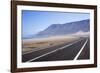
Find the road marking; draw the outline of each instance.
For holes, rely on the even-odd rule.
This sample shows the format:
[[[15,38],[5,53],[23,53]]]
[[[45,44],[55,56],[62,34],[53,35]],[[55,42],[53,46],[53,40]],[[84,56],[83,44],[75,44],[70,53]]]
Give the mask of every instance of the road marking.
[[[52,53],[53,53],[59,50],[63,49],[76,43],[82,40],[84,39],[82,39],[77,41],[76,41],[73,43],[71,43],[60,48],[54,50],[50,52],[49,52],[37,57],[27,61],[25,62],[30,62],[40,58]]]
[[[78,60],[77,59],[84,48],[88,41],[88,38],[83,45],[78,53],[74,59],[74,60]]]

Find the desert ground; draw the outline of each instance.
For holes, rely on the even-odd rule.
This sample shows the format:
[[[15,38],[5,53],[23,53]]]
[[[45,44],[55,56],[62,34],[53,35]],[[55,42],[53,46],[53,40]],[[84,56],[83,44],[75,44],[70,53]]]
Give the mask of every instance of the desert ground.
[[[60,44],[64,44],[66,42],[70,42],[80,39],[80,37],[70,36],[54,36],[56,37],[52,37],[37,39],[27,39],[22,41],[22,54],[26,54],[30,52],[36,51],[48,48],[49,47],[55,46]]]

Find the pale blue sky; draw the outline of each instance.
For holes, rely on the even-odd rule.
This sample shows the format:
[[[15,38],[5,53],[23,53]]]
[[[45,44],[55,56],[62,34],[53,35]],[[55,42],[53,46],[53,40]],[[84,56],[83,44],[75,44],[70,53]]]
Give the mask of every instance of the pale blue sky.
[[[38,11],[26,10],[22,10],[22,36],[25,37],[29,35],[37,34],[38,32],[43,30],[47,28],[49,26],[53,24],[62,24],[70,22],[78,21],[88,19],[90,19],[90,14],[88,13],[78,13],[72,12],[74,13],[70,12],[52,12],[48,11],[50,12],[42,11]]]

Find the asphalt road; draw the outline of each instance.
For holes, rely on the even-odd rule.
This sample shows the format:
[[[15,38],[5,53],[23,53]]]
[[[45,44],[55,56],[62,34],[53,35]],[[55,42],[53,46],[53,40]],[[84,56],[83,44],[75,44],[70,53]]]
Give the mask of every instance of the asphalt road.
[[[52,47],[48,47],[48,48],[37,51],[32,52],[27,54],[22,55],[22,62],[33,62],[48,61],[54,61],[69,60],[74,60],[76,56],[78,56],[76,59],[78,60],[85,59],[89,59],[90,57],[90,55],[89,50],[90,52],[89,45],[90,45],[89,38],[85,37],[86,38],[82,38],[78,40],[71,42],[58,45]],[[80,52],[80,53],[79,56],[78,55],[79,52]],[[82,50],[81,53],[80,50],[81,50]],[[83,47],[83,50],[82,49]]]

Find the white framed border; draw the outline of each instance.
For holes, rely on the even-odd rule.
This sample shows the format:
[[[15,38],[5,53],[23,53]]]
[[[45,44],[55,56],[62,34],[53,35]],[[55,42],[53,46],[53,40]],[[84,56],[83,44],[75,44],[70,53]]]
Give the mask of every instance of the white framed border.
[[[51,7],[46,7],[40,6],[42,7],[38,6],[28,6],[18,5],[17,8],[17,48],[18,46],[17,51],[17,68],[23,68],[38,67],[42,67],[55,66],[70,65],[79,65],[90,64],[94,64],[94,38],[93,40],[94,36],[94,10],[92,9],[84,9],[70,8],[65,8]],[[29,62],[24,63],[23,64],[21,60],[22,58],[22,48],[21,41],[22,43],[21,36],[21,24],[22,26],[21,21],[21,11],[24,10],[35,10],[39,11],[37,10],[41,11],[39,10],[44,11],[53,11],[68,12],[79,12],[86,13],[90,13],[90,59],[88,60],[80,60],[66,61],[68,60],[64,61],[55,61],[49,62],[51,61],[47,62],[31,62],[27,63]]]

